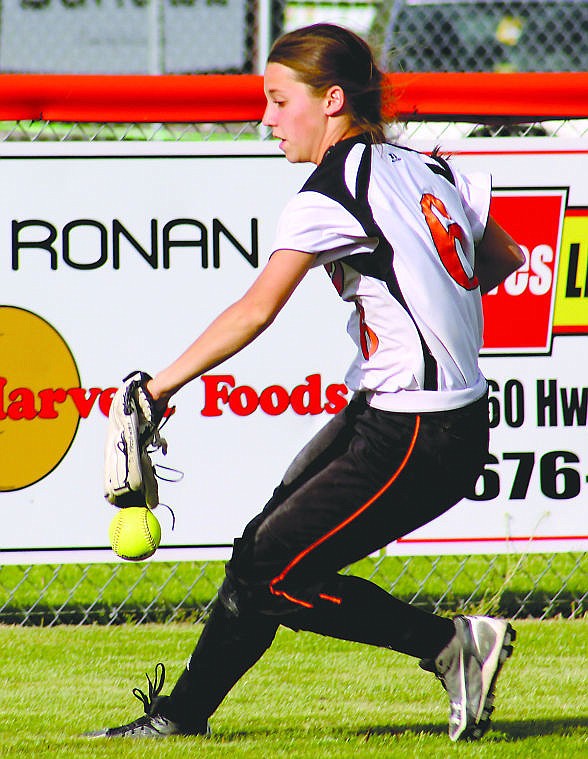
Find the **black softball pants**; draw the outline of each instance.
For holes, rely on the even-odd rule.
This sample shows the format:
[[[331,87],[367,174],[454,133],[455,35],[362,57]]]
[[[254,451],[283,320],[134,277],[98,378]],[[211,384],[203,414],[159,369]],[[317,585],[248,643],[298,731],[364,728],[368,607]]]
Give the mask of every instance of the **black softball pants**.
[[[231,688],[270,646],[279,625],[388,648],[421,658],[435,657],[454,634],[453,621],[415,608],[397,599],[370,581],[344,574],[340,570],[436,518],[470,492],[488,457],[488,409],[486,396],[470,406],[457,410],[416,414],[380,411],[369,406],[361,394],[325,426],[297,456],[262,512],[249,523],[235,545],[219,595],[185,671],[181,675],[162,711],[171,719],[187,727],[200,725],[211,715]]]

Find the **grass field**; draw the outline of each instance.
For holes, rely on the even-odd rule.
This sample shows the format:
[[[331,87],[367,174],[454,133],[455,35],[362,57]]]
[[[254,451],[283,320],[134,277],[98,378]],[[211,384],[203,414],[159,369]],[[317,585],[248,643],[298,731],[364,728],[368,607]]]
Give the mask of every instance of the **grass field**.
[[[497,691],[495,719],[489,733],[478,743],[451,744],[446,734],[447,696],[433,676],[420,670],[414,660],[391,652],[281,629],[273,646],[258,665],[241,680],[213,717],[213,738],[169,738],[161,741],[95,740],[79,737],[83,731],[133,720],[142,713],[142,705],[132,697],[131,688],[146,686],[145,672],[152,672],[156,661],[165,661],[171,686],[192,648],[200,627],[186,624],[105,627],[97,626],[51,628],[0,626],[0,649],[2,653],[2,687],[0,691],[0,757],[68,757],[72,759],[117,757],[170,759],[189,757],[344,759],[348,757],[491,757],[528,759],[588,756],[588,618],[574,620],[516,621],[518,637],[514,656],[506,663]]]

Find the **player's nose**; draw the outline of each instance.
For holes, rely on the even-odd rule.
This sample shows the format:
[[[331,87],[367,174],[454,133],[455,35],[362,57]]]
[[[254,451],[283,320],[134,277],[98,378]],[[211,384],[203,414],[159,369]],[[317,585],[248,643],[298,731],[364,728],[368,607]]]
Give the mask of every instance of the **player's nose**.
[[[271,102],[266,105],[262,119],[262,124],[265,126],[272,127],[276,125],[275,113],[276,109],[272,107]]]

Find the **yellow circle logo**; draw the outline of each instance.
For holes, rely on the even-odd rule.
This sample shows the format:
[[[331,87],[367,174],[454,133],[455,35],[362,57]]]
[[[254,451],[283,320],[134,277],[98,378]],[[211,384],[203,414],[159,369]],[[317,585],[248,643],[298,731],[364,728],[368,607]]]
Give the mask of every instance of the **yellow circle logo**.
[[[72,354],[62,337],[50,324],[36,314],[17,307],[0,306],[0,491],[11,491],[21,489],[38,482],[53,470],[65,456],[75,437],[80,417],[77,407],[68,396],[68,389],[80,387],[80,377]]]

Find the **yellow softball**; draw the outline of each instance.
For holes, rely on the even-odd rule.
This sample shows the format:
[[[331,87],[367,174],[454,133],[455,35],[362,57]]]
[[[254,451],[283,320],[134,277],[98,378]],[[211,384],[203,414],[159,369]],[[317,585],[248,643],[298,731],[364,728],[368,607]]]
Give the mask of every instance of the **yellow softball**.
[[[110,543],[115,554],[124,559],[132,561],[141,561],[153,555],[158,547],[161,539],[161,529],[158,520],[148,507],[133,507],[121,508],[116,514],[110,523],[109,532]]]

